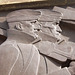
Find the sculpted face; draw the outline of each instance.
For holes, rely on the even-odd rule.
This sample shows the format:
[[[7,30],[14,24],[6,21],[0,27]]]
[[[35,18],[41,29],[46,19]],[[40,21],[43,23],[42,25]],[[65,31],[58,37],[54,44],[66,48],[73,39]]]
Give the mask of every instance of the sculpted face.
[[[27,9],[23,10],[25,9],[16,11],[13,12],[8,14],[7,16],[7,20],[9,27],[9,29],[16,30],[21,31],[19,32],[23,32],[33,35],[36,39],[37,36],[34,32],[36,31],[34,27],[35,19],[36,21],[41,14],[40,11],[37,11],[28,9],[26,10]]]
[[[15,30],[19,30],[20,32],[24,32],[30,34],[32,34],[36,39],[39,35],[36,33],[41,32],[42,32],[49,35],[54,37],[60,39],[60,35],[59,31],[62,31],[58,24],[59,24],[59,23],[61,19],[61,14],[57,12],[55,12],[48,10],[50,11],[46,10],[42,11],[43,10],[39,11],[41,10],[34,11],[36,10],[31,10],[27,9],[29,10],[19,10],[11,13],[7,15],[7,20],[9,27],[9,29]],[[44,36],[46,36],[45,34]],[[46,13],[48,14],[45,14]]]
[[[32,20],[34,21],[25,21],[15,22],[9,23],[9,27],[11,30],[15,30],[25,33],[33,35],[36,39],[37,35],[35,34],[36,30],[34,26],[34,22],[36,21]]]

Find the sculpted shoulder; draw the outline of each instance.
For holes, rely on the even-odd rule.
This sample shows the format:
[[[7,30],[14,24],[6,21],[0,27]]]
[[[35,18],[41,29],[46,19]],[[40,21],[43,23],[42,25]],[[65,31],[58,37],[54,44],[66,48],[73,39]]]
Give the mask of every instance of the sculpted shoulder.
[[[11,44],[5,44],[1,46],[0,47],[0,73],[3,75],[8,75],[10,72],[13,66],[17,59],[19,55],[19,51]],[[7,70],[7,68],[8,68],[8,69]]]

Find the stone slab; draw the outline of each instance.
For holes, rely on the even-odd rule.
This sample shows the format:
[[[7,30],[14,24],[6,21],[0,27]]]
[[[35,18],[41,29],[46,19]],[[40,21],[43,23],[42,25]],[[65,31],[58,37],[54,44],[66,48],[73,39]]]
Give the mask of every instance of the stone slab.
[[[31,8],[44,7],[48,7],[56,5],[64,5],[71,4],[75,4],[75,0],[0,0],[0,10],[9,10],[14,9],[27,8]]]

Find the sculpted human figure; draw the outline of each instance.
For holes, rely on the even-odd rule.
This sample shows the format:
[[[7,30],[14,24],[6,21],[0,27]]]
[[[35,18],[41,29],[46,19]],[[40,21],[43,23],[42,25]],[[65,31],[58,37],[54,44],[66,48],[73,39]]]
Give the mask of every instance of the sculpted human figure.
[[[56,36],[49,34],[46,32],[44,31],[48,29],[47,27],[45,28],[42,26],[40,25],[45,25],[41,23],[46,23],[41,21],[40,20],[41,16],[40,11],[28,10],[19,10],[8,14],[7,17],[7,21],[9,26],[8,35],[8,40],[12,41],[10,40],[13,38],[14,41],[15,39],[18,44],[19,42],[22,43],[22,44],[19,44],[19,47],[21,50],[21,54],[23,55],[22,52],[22,50],[21,48],[23,47],[24,50],[25,46],[22,46],[22,45],[23,43],[29,46],[30,44],[31,43],[32,43],[36,46],[38,50],[39,51],[39,50],[38,46],[35,45],[38,44],[37,42],[41,43],[38,41],[43,40],[44,42],[43,45],[48,49],[49,47],[44,44],[45,42],[45,41],[49,41],[49,44],[47,45],[51,45],[50,42],[56,42],[58,39]],[[36,60],[35,61],[36,61],[36,62],[35,63],[33,60],[33,65],[34,63],[33,67],[35,64],[36,64],[36,68],[34,68],[34,71],[38,74],[36,75],[48,74],[52,72],[60,69],[60,64],[54,60],[50,57],[49,58],[46,56],[41,54],[44,54],[44,53],[40,54],[40,52],[38,55],[38,52],[36,55],[37,57],[35,57]],[[33,75],[34,72],[32,70],[31,73],[28,69],[28,73],[24,73],[27,75],[31,74],[32,72],[32,75]],[[24,59],[22,60],[26,60],[24,57],[28,58],[26,54],[23,54],[25,55],[21,57]],[[13,36],[15,35],[15,37],[13,37],[12,38],[12,34],[13,32]],[[26,70],[24,68],[22,72]],[[37,62],[37,58],[38,58],[38,62],[38,63],[36,63]],[[52,22],[47,22],[48,24]],[[25,49],[23,53],[25,52],[26,53],[26,52]],[[55,30],[57,29],[52,28]],[[50,33],[54,34],[53,32]],[[40,57],[40,60],[39,62],[39,58]],[[24,67],[26,68],[25,64]],[[29,62],[30,61],[26,62],[29,63]],[[42,45],[41,47],[43,48]],[[29,47],[26,47],[26,49],[27,48]],[[32,50],[31,53],[32,55]],[[41,55],[39,56],[39,54]],[[26,61],[22,61],[24,62]],[[32,62],[30,63],[32,64]],[[46,64],[47,62],[47,66]],[[27,49],[26,50],[28,51]],[[30,67],[29,68],[30,70]],[[14,72],[13,73],[14,75]]]
[[[73,14],[75,13],[75,9],[71,7],[67,7],[66,9],[64,8],[59,7],[55,6],[53,9],[54,11],[58,11],[62,13],[63,14],[62,21],[63,22],[67,24],[70,24],[71,27],[74,28],[75,20],[75,16]],[[72,75],[74,75],[75,73],[75,54],[74,56],[75,52],[74,49],[75,49],[74,45],[75,47],[75,44],[70,44],[71,47],[72,45],[73,51],[73,52],[71,56],[72,56],[71,61],[69,68],[68,68],[71,74]],[[67,12],[67,13],[66,14],[66,12]],[[71,26],[71,24],[72,24],[72,25]]]
[[[62,41],[60,35],[62,34],[58,33],[62,31],[60,27],[58,26],[59,22],[61,19],[61,18],[63,15],[57,12],[50,11],[46,10],[41,11],[43,10],[40,11],[43,13],[42,16],[37,20],[40,22],[41,26],[40,31],[38,32],[39,36],[41,36],[41,39],[42,37],[42,41],[39,42],[35,44],[41,54],[40,53],[41,56],[40,61],[41,59],[39,70],[39,74],[38,75],[46,74],[53,75],[58,75],[62,74],[62,72],[66,75],[72,75],[70,74],[74,75],[75,71],[74,73],[74,67],[72,66],[71,68],[71,65],[68,69],[67,67],[62,68],[62,65],[60,63],[56,63],[54,62],[58,62],[54,60],[54,61],[50,59],[51,57],[63,63],[63,62],[67,61],[67,59],[73,60],[74,59],[73,52],[74,54],[74,49],[72,45],[69,45],[69,43],[64,41]],[[51,39],[51,35],[52,37],[51,33],[49,33],[48,28],[50,31],[50,27],[52,32],[55,36],[55,38],[58,38],[56,39],[61,41],[58,42],[58,44],[51,43],[55,41],[54,40],[52,41],[48,40],[48,37],[46,37],[48,33],[50,36],[49,39],[53,40]],[[44,61],[42,57],[43,56],[45,60],[45,62],[46,64],[43,63]],[[45,70],[45,65],[46,67],[46,73]],[[43,36],[45,37],[42,36],[41,35],[43,34],[45,35]],[[57,14],[55,17],[56,12]],[[45,14],[46,12],[47,14],[48,15]],[[41,67],[42,69],[43,70],[40,69]],[[54,66],[57,65],[59,66]],[[54,16],[53,14],[54,12]],[[40,32],[41,30],[42,32]],[[42,34],[39,34],[41,33],[42,33]],[[59,67],[60,65],[60,69]]]
[[[65,75],[70,75],[70,73],[68,69],[69,68],[62,68],[62,65],[58,62],[61,61],[59,62],[64,62],[68,59],[69,55],[66,54],[70,54],[70,53],[72,50],[71,46],[69,46],[67,42],[61,43],[61,38],[60,36],[61,34],[59,32],[63,31],[59,28],[57,28],[57,24],[58,26],[60,19],[61,21],[62,14],[55,12],[46,10],[42,11],[41,9],[41,12],[43,12],[42,16],[37,20],[41,23],[41,27],[39,32],[38,33],[39,37],[40,35],[42,39],[43,40],[35,44],[35,45],[38,49],[40,53],[40,65],[38,75],[43,75],[43,74],[47,75],[45,74],[54,75],[58,75],[62,74],[63,71]],[[60,40],[60,42],[58,44],[54,43],[55,41],[54,40],[52,41],[49,40],[53,40],[51,39],[51,35],[52,36],[54,35],[55,38],[54,39],[57,38],[56,40],[57,41],[58,40]],[[50,34],[49,32],[48,29],[50,30],[51,29],[52,30]],[[46,15],[44,12],[50,13]],[[47,35],[50,35],[50,36],[47,37]],[[57,14],[57,16],[54,15]],[[51,34],[51,33],[54,34],[52,35]],[[51,59],[52,56],[53,59]]]
[[[64,75],[71,75],[70,71],[73,69],[69,68],[70,69],[66,68],[68,67],[62,68],[62,63],[68,60],[66,59],[70,59],[75,58],[72,55],[73,51],[72,47],[66,42],[63,42],[61,38],[61,34],[60,33],[58,33],[62,31],[60,27],[59,28],[59,23],[62,17],[62,14],[58,12],[47,10],[38,10],[22,9],[24,10],[19,10],[9,13],[6,18],[7,18],[7,20],[9,28],[7,31],[7,39],[2,45],[1,43],[0,50],[0,74],[3,75],[61,75],[59,74],[63,75],[64,72]],[[45,14],[46,13],[48,14]]]
[[[0,45],[0,74],[3,75],[37,75],[39,63],[40,61],[40,57],[39,53],[37,49],[34,45],[30,44],[32,41],[36,39],[35,35],[33,34],[32,27],[31,25],[24,21],[25,19],[28,20],[34,20],[38,18],[34,15],[40,16],[38,15],[40,15],[40,13],[35,11],[29,10],[26,11],[28,12],[22,12],[25,13],[19,16],[16,16],[15,18],[15,15],[11,13],[7,16],[8,25],[9,25],[9,29],[7,31],[7,39],[4,43]],[[15,19],[16,20],[12,19],[13,21],[14,22],[10,21],[9,20],[8,21],[9,17],[11,21],[11,17],[13,18],[14,17]],[[18,20],[20,19],[17,17],[21,17],[19,18],[22,19],[22,17],[24,17],[23,20]],[[29,16],[28,18],[27,14],[33,16],[31,17]],[[20,12],[17,13],[20,14]],[[13,15],[10,15],[11,14]]]

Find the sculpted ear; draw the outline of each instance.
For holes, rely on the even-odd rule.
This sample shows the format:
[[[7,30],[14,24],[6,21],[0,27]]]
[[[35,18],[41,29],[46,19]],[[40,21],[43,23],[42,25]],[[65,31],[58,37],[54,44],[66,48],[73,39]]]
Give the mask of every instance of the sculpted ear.
[[[20,24],[16,24],[16,26],[15,26],[17,30],[23,31],[21,30],[23,30],[23,26],[22,23],[18,23]]]

